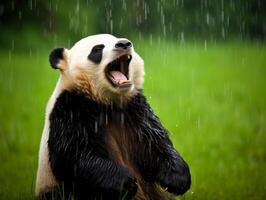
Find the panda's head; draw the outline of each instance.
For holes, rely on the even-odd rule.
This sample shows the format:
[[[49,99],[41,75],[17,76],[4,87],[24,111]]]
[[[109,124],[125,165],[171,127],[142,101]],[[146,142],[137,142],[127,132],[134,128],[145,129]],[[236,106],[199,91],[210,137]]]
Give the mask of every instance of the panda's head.
[[[142,87],[144,76],[144,63],[141,58],[134,50],[132,42],[124,38],[117,38],[108,34],[101,34],[99,35],[89,36],[77,42],[71,49],[57,48],[52,51],[49,58],[51,66],[56,69],[60,69],[62,76],[61,80],[63,89],[76,89],[89,95],[91,98],[102,103],[111,103],[117,101],[126,101],[136,94]]]

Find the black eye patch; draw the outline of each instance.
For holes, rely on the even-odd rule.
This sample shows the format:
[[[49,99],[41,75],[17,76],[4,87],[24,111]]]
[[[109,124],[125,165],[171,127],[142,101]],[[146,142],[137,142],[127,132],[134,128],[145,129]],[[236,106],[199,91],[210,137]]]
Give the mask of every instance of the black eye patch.
[[[97,63],[97,64],[101,62],[102,57],[102,53],[105,46],[102,44],[98,45],[97,45],[93,47],[89,55],[88,54],[88,59],[89,59],[95,63]]]

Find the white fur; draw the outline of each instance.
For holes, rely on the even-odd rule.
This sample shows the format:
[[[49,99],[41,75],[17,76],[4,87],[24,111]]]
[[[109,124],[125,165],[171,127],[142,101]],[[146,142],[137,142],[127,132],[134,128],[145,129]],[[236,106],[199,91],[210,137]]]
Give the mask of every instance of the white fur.
[[[51,170],[51,169],[49,161],[49,153],[47,144],[49,136],[49,116],[54,106],[56,99],[59,95],[61,91],[61,80],[60,78],[53,93],[48,102],[46,109],[45,119],[45,123],[42,135],[39,152],[39,158],[37,174],[36,185],[35,192],[36,196],[38,196],[45,193],[49,191],[58,185],[58,184]]]
[[[122,38],[117,38],[111,35],[105,34],[101,34],[99,35],[89,36],[79,41],[69,50],[65,49],[64,54],[64,59],[60,60],[58,67],[62,72],[55,89],[48,103],[46,108],[45,123],[40,144],[39,157],[36,185],[36,195],[38,196],[49,191],[58,185],[58,184],[51,170],[49,159],[49,153],[47,143],[49,136],[49,116],[57,98],[63,90],[76,88],[94,97],[98,101],[105,103],[111,103],[118,99],[122,98],[127,99],[134,95],[142,88],[144,77],[144,63],[140,56],[135,52],[133,46],[130,50],[124,51],[118,51],[114,47],[118,40],[124,39]],[[108,81],[105,76],[104,70],[107,65],[114,60],[124,54],[129,54],[133,56],[129,66],[129,79],[132,83],[132,88],[125,93],[120,91],[112,86]],[[103,55],[101,62],[97,65],[88,59],[88,55],[93,47],[99,44],[104,44]]]

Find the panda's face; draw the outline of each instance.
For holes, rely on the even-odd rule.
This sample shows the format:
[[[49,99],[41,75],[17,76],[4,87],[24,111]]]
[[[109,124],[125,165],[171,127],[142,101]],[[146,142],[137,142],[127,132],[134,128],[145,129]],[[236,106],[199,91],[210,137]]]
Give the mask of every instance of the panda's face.
[[[144,72],[144,65],[143,61],[140,57],[134,50],[132,42],[124,38],[117,38],[111,35],[105,34],[90,36],[79,41],[69,50],[64,49],[62,50],[61,60],[52,63],[53,59],[52,52],[50,56],[50,61],[53,67],[53,64],[62,71],[62,76],[65,80],[67,87],[79,87],[77,88],[90,94],[97,99],[103,102],[111,102],[117,99],[127,99],[133,96],[142,88]],[[57,52],[57,57],[61,53]]]

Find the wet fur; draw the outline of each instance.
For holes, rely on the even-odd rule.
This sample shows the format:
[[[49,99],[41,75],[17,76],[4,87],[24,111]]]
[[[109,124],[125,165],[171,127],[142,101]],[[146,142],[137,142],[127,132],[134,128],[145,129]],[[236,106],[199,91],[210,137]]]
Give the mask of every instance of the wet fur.
[[[45,125],[42,136],[39,155],[39,163],[36,182],[36,196],[51,199],[68,199],[69,195],[74,196],[76,200],[91,199],[118,199],[125,195],[126,199],[149,199],[154,200],[163,199],[166,193],[158,185],[175,194],[182,194],[190,188],[190,175],[188,166],[174,148],[168,137],[167,131],[163,127],[158,118],[151,109],[141,91],[144,78],[144,63],[141,57],[135,52],[134,48],[119,50],[115,49],[117,42],[122,39],[106,34],[101,34],[84,38],[75,44],[71,49],[59,48],[53,50],[50,55],[50,63],[53,68],[60,70],[61,75],[56,87],[46,109]],[[112,86],[106,78],[105,73],[106,66],[115,59],[127,53],[132,56],[129,68],[129,78],[133,86],[126,91],[122,91],[118,88]],[[99,44],[106,47],[96,57],[87,55],[95,54],[92,49]]]
[[[160,189],[155,183],[150,183],[144,180],[140,173],[139,169],[138,169],[133,160],[134,154],[138,152],[137,147],[138,149],[138,141],[135,133],[125,124],[121,120],[121,124],[117,123],[115,124],[107,125],[107,133],[108,133],[106,142],[108,146],[110,153],[110,157],[115,160],[121,165],[127,169],[130,173],[136,177],[138,188],[137,192],[134,199],[139,200],[145,200],[149,199],[156,200],[160,200],[164,199]]]
[[[131,199],[134,195],[136,200],[148,199],[155,200],[164,199],[165,193],[155,184],[157,183],[166,188],[170,192],[177,194],[182,194],[189,189],[190,183],[190,176],[188,166],[173,147],[168,137],[167,131],[162,126],[157,116],[154,114],[141,91],[128,102],[122,105],[106,105],[98,103],[79,92],[66,90],[58,97],[49,118],[50,124],[50,132],[48,141],[49,155],[49,159],[52,171],[60,186],[55,192],[58,192],[63,186],[65,195],[72,195],[77,199],[81,200],[86,199],[120,199],[121,195],[127,197],[124,199]],[[48,197],[52,193],[48,193],[43,197]]]

